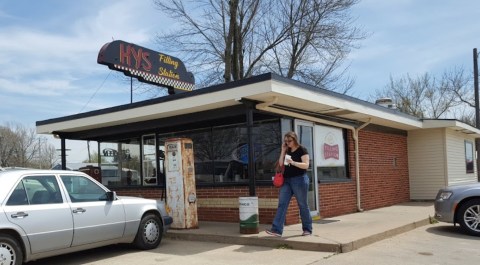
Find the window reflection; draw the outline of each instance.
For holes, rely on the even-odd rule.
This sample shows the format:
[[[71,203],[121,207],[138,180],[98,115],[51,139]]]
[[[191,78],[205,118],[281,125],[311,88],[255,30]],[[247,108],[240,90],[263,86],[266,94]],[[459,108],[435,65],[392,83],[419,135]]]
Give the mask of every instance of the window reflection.
[[[102,184],[110,186],[137,186],[141,184],[140,171],[140,144],[138,139],[129,139],[117,142],[100,142],[100,156],[101,176]]]
[[[157,181],[156,158],[157,157],[156,152],[156,144],[155,135],[147,135],[142,137],[143,146],[142,144],[143,152],[142,151],[143,156],[143,177],[144,185],[157,185],[158,181]]]
[[[247,127],[243,124],[234,124],[236,125],[212,127],[204,129],[158,135],[159,147],[164,145],[165,140],[172,137],[183,137],[192,139],[194,152],[195,164],[195,174],[197,183],[244,183],[248,182],[248,142]],[[278,158],[281,144],[280,121],[276,119],[267,121],[255,122],[253,130],[254,152],[254,160],[257,180],[271,180],[275,170],[275,164]]]
[[[163,134],[154,134],[144,135],[140,138],[127,139],[116,142],[103,142],[99,143],[100,151],[102,183],[108,186],[144,186],[163,185],[165,177],[164,163],[165,159],[165,140],[172,138],[192,138],[195,162],[195,175],[197,184],[206,183],[247,183],[249,178],[248,173],[249,156],[247,127],[244,123],[232,125],[212,127],[201,129]],[[271,181],[275,170],[275,164],[278,159],[282,139],[280,119],[255,121],[253,131],[255,175],[257,180],[264,180]]]

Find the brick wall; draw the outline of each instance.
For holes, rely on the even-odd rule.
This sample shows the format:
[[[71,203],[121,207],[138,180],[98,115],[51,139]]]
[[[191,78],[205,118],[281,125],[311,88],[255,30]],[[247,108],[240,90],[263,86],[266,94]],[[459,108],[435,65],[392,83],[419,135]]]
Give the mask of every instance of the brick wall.
[[[359,135],[360,163],[360,180],[362,208],[366,210],[388,206],[408,201],[410,200],[407,144],[407,136],[403,135],[362,130]]]
[[[409,201],[409,182],[408,167],[407,144],[407,136],[403,133],[394,131],[390,132],[383,132],[377,128],[376,130],[372,130],[367,127],[359,132],[359,152],[361,199],[361,208],[364,210],[370,210]],[[331,217],[356,212],[357,210],[357,197],[355,165],[355,159],[354,152],[355,148],[351,131],[348,131],[348,148],[349,166],[351,181],[338,183],[327,183],[319,185],[320,201],[320,215],[323,217]]]
[[[126,196],[130,196],[141,197],[151,199],[160,199],[165,197],[163,188],[154,187],[150,187],[146,188],[147,187],[137,188],[132,187],[126,188],[120,188],[114,187],[116,188],[112,188],[112,190],[116,191],[118,195]]]
[[[249,192],[248,187],[225,187],[209,188],[199,187],[197,190],[197,195],[199,198],[198,206],[199,210],[199,220],[206,221],[214,221],[239,222],[239,216],[238,197],[249,197]],[[259,212],[259,222],[266,224],[271,223],[275,215],[278,203],[278,188],[270,187],[256,187],[256,193],[258,198]],[[286,219],[286,224],[291,224],[298,223],[299,210],[295,199],[293,199],[290,204]]]

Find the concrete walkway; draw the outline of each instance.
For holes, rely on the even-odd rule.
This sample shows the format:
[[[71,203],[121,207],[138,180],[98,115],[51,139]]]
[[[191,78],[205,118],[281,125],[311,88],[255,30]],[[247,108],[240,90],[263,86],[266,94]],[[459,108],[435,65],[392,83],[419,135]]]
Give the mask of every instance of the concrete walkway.
[[[302,231],[301,224],[290,225],[285,227],[284,232],[281,238],[271,236],[265,233],[265,229],[270,228],[270,225],[260,224],[260,232],[256,234],[240,234],[239,223],[209,222],[199,222],[199,228],[182,230],[170,229],[165,236],[172,239],[214,242],[232,244],[265,246],[275,248],[288,248],[302,250],[342,253],[351,251],[372,243],[391,237],[430,223],[430,218],[433,218],[434,210],[432,202],[409,202],[388,207],[314,221],[312,236],[301,236]]]

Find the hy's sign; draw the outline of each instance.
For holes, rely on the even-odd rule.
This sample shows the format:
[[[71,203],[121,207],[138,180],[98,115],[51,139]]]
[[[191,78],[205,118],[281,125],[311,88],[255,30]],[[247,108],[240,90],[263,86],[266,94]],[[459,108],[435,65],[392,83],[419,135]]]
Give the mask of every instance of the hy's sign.
[[[133,44],[118,40],[106,44],[102,47],[98,55],[97,62],[100,64],[107,65],[110,69],[123,72],[125,75],[137,78],[140,81],[168,88],[169,94],[171,94],[193,90],[195,86],[195,82],[193,74],[187,71],[182,61],[177,58],[161,53]]]

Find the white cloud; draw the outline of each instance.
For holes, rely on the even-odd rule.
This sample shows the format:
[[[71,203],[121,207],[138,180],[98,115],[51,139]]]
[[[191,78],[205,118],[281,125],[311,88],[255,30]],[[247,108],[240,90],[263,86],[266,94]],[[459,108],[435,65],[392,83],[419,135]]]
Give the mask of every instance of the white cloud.
[[[10,102],[22,103],[23,109],[15,115],[1,115],[2,120],[13,117],[17,120],[27,122],[66,115],[122,104],[129,103],[129,84],[123,84],[123,74],[110,74],[111,70],[96,62],[98,52],[103,45],[115,38],[150,47],[161,19],[161,13],[154,8],[152,1],[120,0],[70,2],[47,0],[40,3],[21,0],[12,5],[29,6],[18,13],[14,12],[21,7],[4,6],[0,14],[0,36],[4,41],[0,42],[0,63],[3,67],[0,73],[0,93],[8,96]],[[9,112],[4,103],[0,110]],[[104,82],[106,75],[108,79]]]

